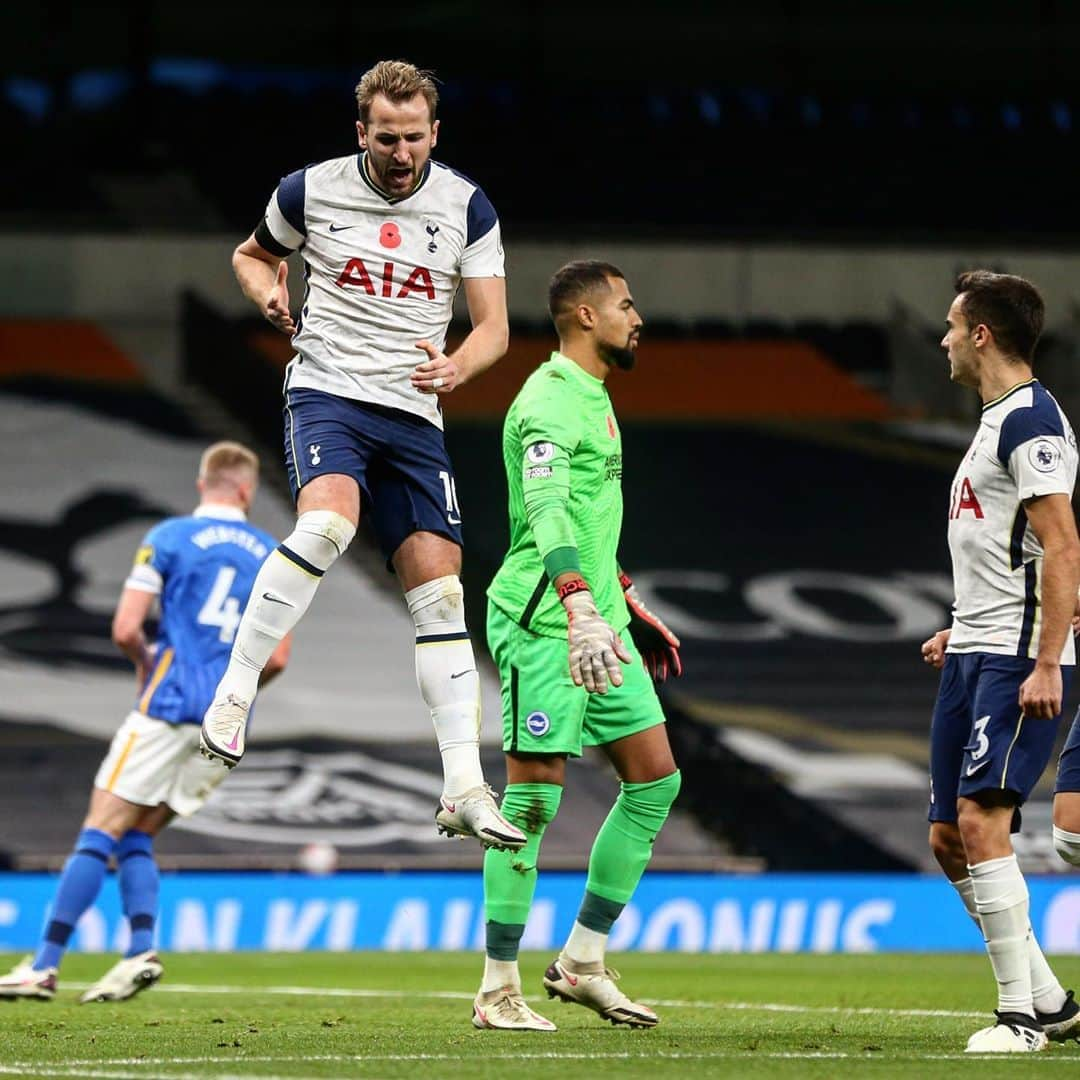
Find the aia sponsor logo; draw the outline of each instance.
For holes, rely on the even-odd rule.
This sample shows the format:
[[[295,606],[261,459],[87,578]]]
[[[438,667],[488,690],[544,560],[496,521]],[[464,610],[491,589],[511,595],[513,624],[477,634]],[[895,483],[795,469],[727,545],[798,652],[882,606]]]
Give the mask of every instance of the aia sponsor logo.
[[[413,267],[405,274],[407,268],[397,266],[391,261],[384,262],[380,272],[373,276],[361,258],[355,257],[349,259],[335,283],[340,288],[362,288],[368,295],[399,299],[416,294],[435,301],[435,289],[430,270],[424,267]]]
[[[960,483],[954,488],[952,501],[949,513],[949,520],[959,519],[963,511],[970,511],[976,519],[983,519],[984,515],[980,503],[968,478],[964,476]]]

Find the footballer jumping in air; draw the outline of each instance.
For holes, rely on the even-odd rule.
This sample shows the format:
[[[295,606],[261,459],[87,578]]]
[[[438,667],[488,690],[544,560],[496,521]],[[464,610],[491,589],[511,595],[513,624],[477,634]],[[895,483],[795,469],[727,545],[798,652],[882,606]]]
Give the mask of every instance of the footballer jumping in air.
[[[479,754],[480,682],[464,615],[461,570],[462,519],[454,472],[445,448],[439,398],[480,374],[506,352],[508,337],[503,251],[497,214],[479,186],[430,157],[438,138],[437,89],[429,74],[401,61],[382,61],[367,72],[357,87],[359,152],[299,169],[282,179],[254,233],[236,249],[233,265],[243,291],[274,326],[291,336],[296,351],[284,383],[285,455],[298,513],[295,529],[275,550],[256,581],[251,602],[238,629],[232,657],[203,724],[203,752],[230,768],[240,761],[260,671],[282,637],[303,617],[324,575],[352,541],[362,512],[370,517],[379,545],[401,584],[416,631],[416,678],[434,725],[443,765],[444,789],[435,820],[441,833],[477,837],[484,846],[518,848],[526,836],[503,818],[482,773]],[[450,356],[443,351],[455,294],[462,282],[473,329]],[[296,322],[290,315],[285,257],[298,249],[305,263],[305,291]]]

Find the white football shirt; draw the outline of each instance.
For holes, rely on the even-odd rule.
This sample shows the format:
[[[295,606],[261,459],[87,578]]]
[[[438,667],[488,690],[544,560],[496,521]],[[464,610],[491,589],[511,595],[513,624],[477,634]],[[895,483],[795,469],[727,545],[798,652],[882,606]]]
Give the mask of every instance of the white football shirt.
[[[415,413],[441,428],[443,419],[436,395],[419,393],[410,383],[409,374],[428,357],[414,345],[423,338],[444,349],[455,294],[462,278],[504,277],[504,260],[497,214],[479,186],[438,162],[430,160],[414,192],[397,200],[386,195],[370,180],[364,153],[314,164],[284,177],[268,204],[264,223],[255,233],[260,244],[280,256],[299,248],[305,263],[305,290],[293,343],[296,353],[287,370],[286,389],[305,387]]]
[[[1042,546],[1028,524],[1023,500],[1054,493],[1073,494],[1078,462],[1076,438],[1067,418],[1052,395],[1036,379],[1019,385],[984,407],[979,428],[955,475],[950,494],[948,537],[952,559],[955,593],[954,616],[948,651],[960,653],[981,652],[1032,658],[1037,655],[1041,625]],[[1075,663],[1075,645],[1070,632],[1060,662]]]

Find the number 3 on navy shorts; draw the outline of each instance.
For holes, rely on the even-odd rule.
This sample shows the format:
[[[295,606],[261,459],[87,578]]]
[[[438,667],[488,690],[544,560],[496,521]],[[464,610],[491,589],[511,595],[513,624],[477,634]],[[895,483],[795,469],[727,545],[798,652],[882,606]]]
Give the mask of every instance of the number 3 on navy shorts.
[[[986,756],[990,746],[990,740],[986,733],[986,728],[991,719],[991,714],[986,714],[975,721],[972,727],[972,732],[975,738],[973,743],[967,745],[963,748],[971,759],[965,770],[965,776],[971,776],[990,761]]]

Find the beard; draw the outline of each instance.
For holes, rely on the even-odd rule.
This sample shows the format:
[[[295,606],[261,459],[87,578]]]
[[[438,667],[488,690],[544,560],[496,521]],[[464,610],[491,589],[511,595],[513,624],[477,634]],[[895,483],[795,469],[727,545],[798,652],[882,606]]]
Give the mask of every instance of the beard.
[[[636,361],[636,351],[628,346],[620,347],[604,343],[600,348],[600,353],[604,361],[609,365],[628,372],[634,368]]]

